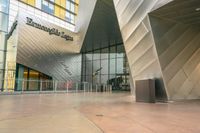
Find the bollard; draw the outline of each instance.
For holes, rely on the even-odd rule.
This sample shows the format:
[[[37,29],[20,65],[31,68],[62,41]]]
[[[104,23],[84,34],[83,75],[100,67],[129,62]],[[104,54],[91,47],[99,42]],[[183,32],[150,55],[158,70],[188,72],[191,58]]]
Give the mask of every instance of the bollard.
[[[6,92],[8,92],[8,78],[6,81]]]
[[[42,90],[42,80],[40,80],[40,93]]]
[[[78,83],[76,83],[76,94],[78,91]]]
[[[57,92],[57,81],[54,80],[54,86],[55,88],[54,87],[54,92]]]
[[[96,83],[96,93],[98,90],[98,85]]]
[[[91,83],[90,88],[91,93],[93,90],[93,85]]]
[[[84,88],[84,94],[85,92],[85,82],[83,82]]]
[[[25,86],[24,80],[22,81],[23,85],[21,89],[21,93],[23,93]]]
[[[87,91],[89,94],[90,88],[90,83],[88,83]]]
[[[69,87],[68,80],[67,83],[67,94],[69,91],[68,85]]]

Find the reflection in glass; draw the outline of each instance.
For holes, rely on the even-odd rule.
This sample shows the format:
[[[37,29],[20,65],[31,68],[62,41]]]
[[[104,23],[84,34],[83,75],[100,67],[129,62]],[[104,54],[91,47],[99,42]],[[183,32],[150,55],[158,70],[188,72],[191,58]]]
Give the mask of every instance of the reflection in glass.
[[[92,75],[92,61],[87,61],[86,64],[86,75]]]
[[[99,50],[99,49],[89,53],[83,54],[83,64],[84,68],[85,66],[86,72],[82,72],[82,81],[93,83],[93,86],[97,84],[102,85],[100,86],[107,84],[111,85],[113,90],[130,90],[128,78],[127,63],[123,47],[123,45],[121,46],[113,46],[109,48],[104,48]],[[84,58],[85,56],[88,58]],[[116,50],[117,48],[117,52]]]
[[[115,74],[116,72],[116,59],[110,59],[110,66],[109,64],[110,68],[110,74]]]
[[[115,63],[117,63],[116,68],[116,73],[118,74],[122,74],[124,69],[124,62],[123,58],[117,58],[117,62]]]
[[[101,59],[108,59],[109,57],[109,48],[105,48],[101,50]]]
[[[109,66],[108,68],[109,60],[107,59],[103,59],[105,60],[101,60],[101,65],[102,67],[101,74],[109,74]]]
[[[101,77],[101,83],[103,84],[107,84],[108,80],[108,75],[106,74],[102,74]]]
[[[2,12],[8,14],[9,4],[9,0],[1,0],[0,3],[0,12]]]
[[[29,73],[29,81],[28,90],[31,91],[35,91],[39,90],[39,73],[33,70],[30,70]]]
[[[0,12],[0,31],[2,31],[7,32],[8,24],[8,15]]]

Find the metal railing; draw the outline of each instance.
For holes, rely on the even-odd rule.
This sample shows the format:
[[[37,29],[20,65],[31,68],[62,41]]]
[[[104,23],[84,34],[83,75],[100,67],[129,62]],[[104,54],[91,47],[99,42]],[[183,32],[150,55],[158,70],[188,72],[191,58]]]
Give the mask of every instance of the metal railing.
[[[110,92],[112,91],[112,87],[111,85],[103,84],[94,84],[86,82],[80,82],[66,81],[48,80],[37,80],[13,79],[3,79],[1,80],[0,81],[0,94],[3,93],[35,93],[54,92],[60,92],[69,93],[74,92],[72,93],[83,92]]]

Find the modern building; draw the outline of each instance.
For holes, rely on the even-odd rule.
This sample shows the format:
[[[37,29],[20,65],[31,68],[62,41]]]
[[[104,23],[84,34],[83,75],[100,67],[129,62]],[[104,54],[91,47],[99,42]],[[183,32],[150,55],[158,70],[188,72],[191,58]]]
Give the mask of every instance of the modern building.
[[[199,99],[200,93],[200,65],[200,26],[200,0],[92,0],[88,1],[82,0],[3,0],[0,4],[0,83],[2,92],[35,91],[48,91],[76,89],[83,90],[86,88],[95,89],[100,91],[106,89],[129,91],[134,95],[137,88],[136,82],[148,79],[153,79],[155,83],[155,96],[157,100]]]

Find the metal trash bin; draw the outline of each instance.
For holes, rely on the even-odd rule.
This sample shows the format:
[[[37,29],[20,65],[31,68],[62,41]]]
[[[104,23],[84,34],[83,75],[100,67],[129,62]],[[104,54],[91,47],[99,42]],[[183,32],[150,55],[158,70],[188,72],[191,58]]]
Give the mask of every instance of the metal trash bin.
[[[136,102],[142,102],[151,103],[155,103],[155,80],[151,79],[148,79],[144,80],[137,80],[135,84],[136,90]]]

